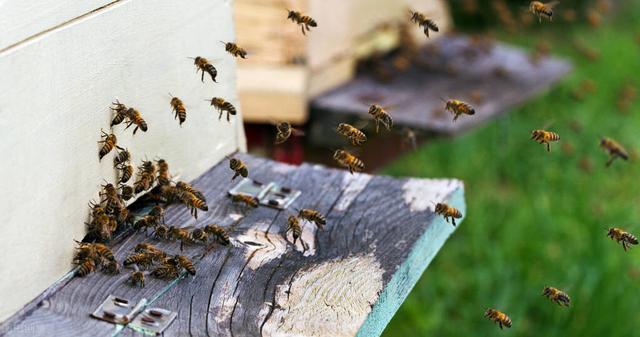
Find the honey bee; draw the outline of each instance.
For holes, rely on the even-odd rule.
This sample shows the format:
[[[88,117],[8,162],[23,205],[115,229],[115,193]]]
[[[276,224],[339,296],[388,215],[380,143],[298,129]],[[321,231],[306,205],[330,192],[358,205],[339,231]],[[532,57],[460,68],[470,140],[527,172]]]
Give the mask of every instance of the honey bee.
[[[113,232],[117,227],[117,223],[115,219],[105,213],[94,216],[91,222],[87,223],[88,234],[93,237],[100,241],[106,241],[110,240]]]
[[[147,190],[151,188],[151,187],[155,181],[155,177],[156,169],[155,165],[150,161],[143,161],[143,163],[138,169],[138,173],[136,181],[134,183],[134,191],[136,194]]]
[[[179,270],[177,266],[177,265],[170,263],[165,263],[152,271],[152,275],[157,278],[162,279],[168,280],[177,278],[179,275]]]
[[[235,158],[229,158],[230,160],[230,169],[234,171],[234,175],[231,179],[232,181],[239,176],[241,176],[245,178],[248,176],[248,169],[246,165],[242,160]]]
[[[553,13],[553,7],[560,3],[557,1],[553,1],[549,3],[544,3],[540,1],[531,1],[529,6],[529,10],[538,17],[540,23],[544,15],[549,21],[552,21]]]
[[[206,100],[210,101],[210,105],[215,107],[219,112],[219,120],[221,120],[223,113],[226,112],[226,115],[227,121],[230,121],[230,115],[234,115],[234,117],[237,113],[237,112],[236,108],[229,102],[228,102],[221,98],[217,97],[214,97],[210,100]]]
[[[369,109],[368,114],[372,115],[376,123],[376,134],[379,130],[379,124],[382,123],[385,128],[389,131],[393,125],[393,120],[390,115],[386,112],[384,108],[376,104],[372,104]]]
[[[351,125],[346,123],[340,123],[336,130],[339,134],[345,137],[350,141],[353,146],[359,146],[363,144],[367,139],[366,135],[362,131]]]
[[[129,108],[125,105],[116,100],[116,102],[113,102],[111,107],[110,108],[115,114],[115,115],[111,122],[110,127],[121,124],[124,120],[126,116],[126,112]]]
[[[154,227],[158,224],[158,220],[157,217],[151,215],[147,215],[135,222],[134,227],[133,225],[134,230],[138,231],[143,230],[147,233],[148,228],[156,228]]]
[[[323,230],[325,225],[326,225],[326,219],[319,211],[312,209],[302,209],[298,211],[298,217],[314,223],[321,230]]]
[[[98,141],[99,144],[103,144],[100,149],[99,152],[99,158],[100,160],[106,155],[116,146],[117,142],[117,138],[113,133],[109,134],[108,134],[102,130],[101,131],[101,136],[102,140]]]
[[[176,183],[176,188],[180,190],[188,192],[192,194],[204,202],[206,202],[206,198],[202,192],[194,188],[188,183],[180,181]]]
[[[157,223],[162,223],[164,224],[165,222],[164,218],[165,212],[164,208],[161,206],[157,205],[153,207],[148,214],[157,218]]]
[[[602,21],[602,18],[601,13],[594,9],[588,9],[586,13],[586,19],[590,26],[594,28],[596,28],[600,26]]]
[[[121,198],[126,201],[130,200],[134,195],[134,191],[133,187],[123,184],[121,185],[120,186],[120,198]]]
[[[103,197],[105,198],[101,201],[106,203],[105,209],[107,213],[112,214],[116,208],[122,205],[122,202],[115,186],[110,183],[105,184],[107,185],[103,185],[103,190],[99,194],[101,198]]]
[[[104,264],[102,266],[102,271],[107,274],[113,275],[121,273],[120,272],[120,267],[117,261],[115,260],[111,260],[113,261],[108,261]]]
[[[288,218],[287,225],[287,229],[285,233],[285,234],[291,231],[293,236],[293,244],[295,245],[298,238],[300,238],[300,237],[302,233],[302,229],[300,225],[299,220],[296,216],[290,215]]]
[[[182,200],[185,205],[190,209],[190,213],[194,216],[195,219],[197,219],[197,210],[208,211],[208,206],[205,201],[204,201],[191,193],[186,192],[188,193],[184,193],[184,196]]]
[[[98,258],[97,253],[95,249],[93,244],[89,243],[84,243],[75,241],[78,246],[76,248],[73,261],[76,264],[80,264],[85,260],[90,259],[94,260]]]
[[[217,83],[216,79],[217,75],[217,71],[215,67],[211,64],[209,62],[206,58],[198,56],[194,59],[194,63],[197,67],[197,71],[201,71],[202,72],[201,81],[204,82],[204,78],[205,72],[209,74],[213,82]]]
[[[204,230],[205,232],[213,237],[213,239],[223,245],[229,245],[230,243],[230,239],[228,234],[223,228],[215,224],[205,225]]]
[[[175,114],[174,119],[178,119],[180,121],[179,122],[180,127],[186,120],[186,108],[185,108],[182,100],[181,100],[177,97],[172,96],[172,98],[170,102],[170,106],[172,107],[172,112],[176,113]]]
[[[533,130],[531,139],[541,144],[546,144],[547,150],[548,151],[550,151],[550,142],[560,140],[560,136],[557,133],[549,131],[538,129],[540,130]]]
[[[128,256],[123,262],[123,266],[129,266],[135,263],[139,268],[143,269],[147,269],[153,265],[154,257],[153,255],[146,252],[141,252]]]
[[[127,182],[132,177],[133,173],[133,166],[129,164],[122,164],[116,167],[120,172],[120,177],[119,182],[123,184]]]
[[[225,50],[235,57],[240,57],[244,59],[246,59],[247,54],[246,50],[240,47],[235,43],[231,42],[227,42],[219,41],[225,45]]]
[[[254,197],[247,195],[241,194],[237,194],[239,195],[232,195],[232,201],[237,203],[238,202],[242,203],[248,206],[253,208],[257,208],[259,205],[258,200]]]
[[[352,175],[355,172],[360,172],[364,170],[364,163],[359,159],[350,153],[344,150],[335,150],[333,157],[341,166],[347,167]]]
[[[312,18],[297,11],[289,10],[287,10],[288,14],[287,20],[288,19],[297,24],[301,26],[301,28],[303,35],[306,35],[306,31],[310,31],[310,27],[317,27],[317,22]]]
[[[159,225],[155,227],[154,232],[154,237],[158,239],[167,240],[169,239],[169,227],[168,227],[165,225]]]
[[[637,238],[633,235],[629,233],[622,229],[613,227],[608,229],[608,233],[607,236],[614,240],[618,243],[622,243],[623,248],[626,252],[628,247],[632,245],[637,245],[639,242]]]
[[[85,259],[78,264],[79,267],[77,271],[76,270],[76,275],[80,277],[83,277],[87,275],[96,270],[96,264],[94,260],[92,259]]]
[[[292,134],[297,135],[304,135],[304,132],[301,131],[297,129],[293,128],[289,122],[281,122],[275,125],[277,130],[275,144],[281,144],[288,140]]]
[[[129,120],[125,129],[127,129],[132,125],[136,125],[136,126],[133,132],[134,136],[138,129],[139,129],[145,132],[149,129],[146,122],[142,117],[139,111],[133,108],[129,108],[126,113]]]
[[[196,269],[192,262],[188,257],[181,255],[177,255],[173,257],[178,265],[186,270],[189,274],[194,275],[196,274]]]
[[[161,185],[169,185],[171,181],[171,177],[169,173],[169,167],[167,162],[163,159],[159,159],[157,162],[158,170],[158,184]]]
[[[105,259],[109,261],[115,261],[115,258],[113,253],[111,249],[107,246],[103,244],[99,243],[94,243],[92,244],[91,244],[97,255],[98,256]]]
[[[192,239],[197,242],[207,243],[208,239],[208,235],[207,234],[203,229],[199,228],[194,228],[190,234]]]
[[[458,119],[460,115],[464,114],[469,115],[475,115],[475,109],[469,104],[465,102],[459,100],[453,99],[448,99],[445,104],[445,110],[450,112],[454,114],[453,120],[454,122]]]
[[[609,167],[615,159],[619,157],[626,161],[629,157],[628,153],[624,147],[614,140],[609,138],[603,137],[600,142],[600,146],[608,153],[609,159],[606,164],[606,167]]]
[[[439,29],[436,23],[432,20],[427,18],[424,14],[417,12],[411,11],[411,16],[410,21],[416,24],[424,30],[424,34],[428,37],[429,37],[429,30],[430,30],[434,32],[438,32],[440,30]]]
[[[164,251],[149,243],[141,243],[137,244],[134,250],[138,253],[146,253],[152,256],[152,259],[158,261],[162,261],[167,255]]]
[[[116,148],[118,152],[116,156],[114,158],[114,166],[117,167],[123,164],[124,164],[131,159],[131,155],[129,151],[128,150],[116,145]]]
[[[169,237],[172,239],[180,241],[180,250],[182,251],[184,247],[184,245],[191,245],[195,243],[195,241],[191,235],[191,234],[187,229],[174,227],[173,226],[169,228]]]
[[[570,306],[570,297],[564,292],[554,287],[550,287],[548,286],[543,289],[543,291],[542,295],[550,299],[556,303],[561,306]]]
[[[495,309],[487,309],[484,314],[484,316],[493,321],[499,324],[500,329],[503,329],[503,325],[509,328],[512,326],[512,322],[510,318],[505,314],[502,312]]]
[[[143,272],[141,271],[135,271],[130,274],[129,282],[133,285],[131,286],[136,286],[145,287],[145,276]]]
[[[457,209],[448,205],[445,203],[437,203],[435,206],[435,212],[436,214],[444,216],[446,222],[449,222],[449,218],[451,218],[452,225],[455,227],[456,226],[455,219],[463,218],[462,217],[462,213]]]

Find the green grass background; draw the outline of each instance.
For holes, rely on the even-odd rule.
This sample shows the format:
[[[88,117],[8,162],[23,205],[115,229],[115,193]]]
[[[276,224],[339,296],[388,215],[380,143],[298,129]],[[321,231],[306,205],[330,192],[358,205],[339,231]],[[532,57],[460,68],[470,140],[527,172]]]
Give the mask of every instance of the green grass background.
[[[434,336],[640,336],[640,246],[625,253],[620,245],[606,237],[605,226],[614,225],[640,235],[640,177],[635,154],[629,162],[617,161],[607,170],[604,166],[608,156],[598,147],[599,137],[606,135],[618,140],[633,153],[640,145],[640,100],[635,101],[628,113],[619,112],[615,104],[622,85],[627,81],[637,86],[640,82],[640,45],[634,38],[640,31],[640,4],[624,6],[597,30],[578,23],[572,26],[556,23],[534,26],[528,31],[514,35],[496,34],[500,40],[528,47],[543,38],[552,44],[554,54],[571,60],[575,68],[565,81],[534,100],[500,118],[456,138],[433,140],[393,163],[382,173],[398,176],[436,177],[455,177],[465,181],[467,208],[466,219],[444,246],[384,332],[385,337]],[[548,154],[543,146],[528,139],[531,131],[551,122],[549,129],[559,133],[562,138]],[[572,299],[571,308],[561,308],[540,295],[545,284],[567,290]],[[488,306],[507,312],[513,320],[513,328],[503,331],[482,316]],[[590,62],[572,49],[569,42],[576,36],[601,52],[600,61]],[[582,79],[592,79],[598,84],[597,92],[580,102],[571,97],[570,92]]]

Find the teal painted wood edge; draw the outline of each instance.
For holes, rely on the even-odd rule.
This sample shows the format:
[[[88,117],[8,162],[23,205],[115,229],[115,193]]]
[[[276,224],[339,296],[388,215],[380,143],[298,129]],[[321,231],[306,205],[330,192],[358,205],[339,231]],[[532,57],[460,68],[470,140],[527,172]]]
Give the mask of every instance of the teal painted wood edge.
[[[449,237],[457,227],[453,227],[450,223],[446,223],[443,217],[437,216],[434,221],[417,241],[407,259],[394,274],[386,287],[381,293],[372,310],[358,332],[356,337],[373,337],[380,336],[391,319],[397,311],[430,263]],[[457,208],[466,216],[466,205],[464,199],[464,187],[462,186],[455,191],[447,198],[447,203]],[[458,227],[464,218],[455,221]]]

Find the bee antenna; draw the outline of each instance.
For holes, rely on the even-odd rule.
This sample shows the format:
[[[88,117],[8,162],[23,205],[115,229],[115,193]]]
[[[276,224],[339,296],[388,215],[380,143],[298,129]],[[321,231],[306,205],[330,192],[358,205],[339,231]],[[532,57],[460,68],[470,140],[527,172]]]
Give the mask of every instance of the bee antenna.
[[[439,97],[441,101],[445,102],[448,100],[446,100],[440,96],[441,97]]]
[[[220,42],[221,42],[221,43],[226,45],[226,42],[222,41],[218,41]]]
[[[186,57],[189,59],[195,60],[197,58],[191,57]]]

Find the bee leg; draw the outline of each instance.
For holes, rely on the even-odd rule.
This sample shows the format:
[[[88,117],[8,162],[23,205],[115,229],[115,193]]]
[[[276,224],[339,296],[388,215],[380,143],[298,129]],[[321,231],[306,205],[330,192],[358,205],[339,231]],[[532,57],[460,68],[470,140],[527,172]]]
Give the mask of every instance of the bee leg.
[[[623,248],[625,252],[627,251],[626,242],[623,241],[622,244]]]
[[[205,73],[203,69],[201,77],[202,84],[204,81],[204,75]]]
[[[221,120],[223,112],[221,109],[219,115],[219,120]]]
[[[498,322],[499,324],[500,329],[502,330],[503,328],[502,322]]]
[[[455,218],[452,217],[451,220],[452,218],[452,224],[455,228],[456,225]]]
[[[226,116],[227,117],[227,121],[230,122],[230,114],[228,110]]]
[[[608,167],[610,166],[615,159],[617,157],[613,156],[610,156],[610,157],[605,166]]]
[[[135,135],[139,127],[137,125],[133,132],[134,136]]]
[[[550,152],[550,146],[548,142],[546,143],[547,149],[547,151]]]

